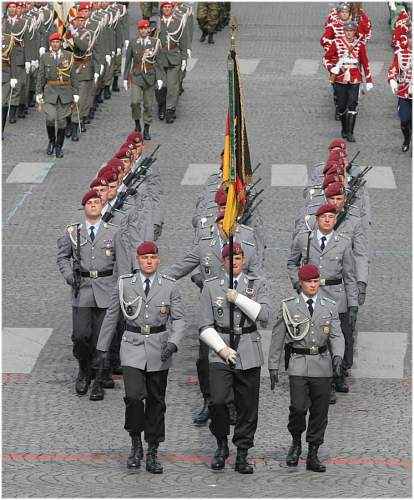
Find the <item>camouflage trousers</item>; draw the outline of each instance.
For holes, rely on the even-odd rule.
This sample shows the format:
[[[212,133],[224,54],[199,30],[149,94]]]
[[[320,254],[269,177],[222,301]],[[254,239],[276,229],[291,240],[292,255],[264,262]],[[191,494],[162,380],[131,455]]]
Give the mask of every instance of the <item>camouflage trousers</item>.
[[[217,2],[198,2],[197,11],[197,19],[200,29],[204,32],[211,33],[215,32],[218,24],[220,12],[220,4]]]

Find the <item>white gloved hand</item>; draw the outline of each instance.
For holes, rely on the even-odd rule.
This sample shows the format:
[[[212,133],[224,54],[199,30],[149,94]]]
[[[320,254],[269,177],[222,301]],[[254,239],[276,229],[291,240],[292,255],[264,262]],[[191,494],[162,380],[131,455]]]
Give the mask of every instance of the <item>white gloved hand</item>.
[[[39,61],[37,60],[32,60],[31,62],[31,66],[33,69],[37,69],[39,66]]]
[[[161,80],[157,80],[157,89],[159,90],[161,89],[163,85],[163,81]]]
[[[46,51],[47,50],[43,47],[40,47],[39,50],[39,55],[42,56]]]
[[[227,290],[226,295],[228,302],[235,303],[238,295],[238,292],[234,289],[228,289],[228,292]]]
[[[117,48],[116,53],[117,56],[120,56],[122,51],[122,49],[121,48]]]
[[[127,49],[129,45],[130,41],[129,43],[129,40],[125,40],[124,43],[124,48]]]
[[[115,55],[115,51],[111,51],[111,57],[113,58]]]
[[[335,66],[331,69],[331,73],[335,75],[338,75],[340,71],[340,67],[339,66]]]
[[[373,88],[373,83],[369,82],[366,83],[366,88],[367,92],[371,91]]]
[[[25,62],[25,70],[26,74],[29,74],[31,66],[31,65],[30,61],[26,61],[28,62]]]
[[[128,80],[124,80],[123,83],[123,85],[126,92],[128,89]]]
[[[39,105],[40,104],[43,102],[43,95],[41,94],[37,94],[36,97],[36,101]]]
[[[236,351],[231,348],[227,346],[224,346],[218,353],[218,354],[226,363],[230,365],[231,364],[235,365],[237,361],[237,359],[239,355]]]
[[[182,60],[181,67],[181,71],[184,71],[186,68],[186,60]]]
[[[12,89],[15,88],[18,82],[18,80],[14,78],[10,79],[10,86]]]
[[[94,73],[94,83],[96,84],[98,80],[100,75],[98,74],[100,73]]]
[[[395,95],[398,88],[398,83],[395,81],[397,80],[391,79],[389,82],[391,89],[393,94]]]
[[[69,30],[71,34],[73,34],[77,33],[77,30],[73,25],[69,24],[67,29]]]
[[[187,54],[189,59],[191,59],[192,55],[192,53],[191,49],[187,49]]]
[[[104,65],[101,64],[100,67],[100,74],[101,76],[104,72]]]
[[[111,63],[111,57],[108,53],[106,56],[105,54],[105,59],[108,65],[112,64]]]
[[[73,97],[74,102],[77,103],[79,102],[79,95],[74,94]]]

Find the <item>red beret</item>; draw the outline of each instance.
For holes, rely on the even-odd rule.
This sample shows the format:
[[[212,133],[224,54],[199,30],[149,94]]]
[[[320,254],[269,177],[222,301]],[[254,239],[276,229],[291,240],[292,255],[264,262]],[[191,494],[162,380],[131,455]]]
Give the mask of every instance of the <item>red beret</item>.
[[[345,189],[343,184],[340,182],[336,182],[331,184],[325,189],[325,193],[324,193],[326,198],[329,198],[333,196],[342,195],[345,193]]]
[[[115,154],[115,158],[121,159],[126,158],[128,158],[128,160],[131,156],[131,152],[129,148],[125,147],[121,147],[119,151]]]
[[[144,241],[144,242],[137,246],[137,255],[154,254],[158,254],[158,248],[156,244],[154,242],[150,241]]]
[[[325,176],[322,186],[322,189],[324,189],[329,185],[336,182],[339,182],[339,178],[337,173],[330,173],[326,175]]]
[[[346,142],[342,139],[335,139],[329,144],[328,149],[330,151],[334,149],[339,148],[345,151],[346,151],[347,147]]]
[[[242,247],[240,243],[234,242],[233,245],[233,254],[236,255],[244,255],[244,252]],[[230,250],[230,245],[227,244],[223,246],[222,253],[222,257],[224,258],[228,256],[229,256]]]
[[[215,203],[216,201],[217,205],[222,206],[226,204],[227,198],[227,192],[222,188],[224,187],[220,186],[217,191],[215,195]]]
[[[319,216],[326,213],[336,213],[337,211],[335,205],[328,203],[327,203],[318,208],[317,213],[316,211],[316,216]]]
[[[102,177],[107,174],[110,173],[112,174],[113,172],[116,176],[118,173],[118,171],[116,167],[106,164],[103,167],[102,166],[98,172],[97,177]]]
[[[54,40],[58,40],[61,41],[62,39],[61,35],[58,33],[54,33],[49,36],[49,42]]]
[[[118,176],[116,171],[107,169],[109,170],[104,171],[100,176],[100,178],[104,179],[107,183],[109,186],[109,183],[117,182],[118,180]]]
[[[225,211],[226,210],[222,209],[218,211],[215,221],[218,222],[223,219],[224,219]]]
[[[132,150],[136,148],[137,145],[138,144],[133,141],[127,141],[121,145],[120,149],[125,148],[129,148],[127,149]]]
[[[8,8],[13,5],[16,6],[17,6],[17,3],[15,2],[9,2],[6,4],[6,8]]]
[[[342,165],[335,163],[333,164],[331,164],[327,170],[325,172],[325,176],[327,176],[331,174],[341,175],[344,176],[345,174],[345,169]]]
[[[130,133],[127,138],[128,141],[132,141],[136,143],[142,143],[143,141],[142,135],[141,132],[135,131],[134,131]]]
[[[123,162],[118,158],[113,158],[107,162],[107,166],[115,167],[116,168],[118,173],[123,171]]]
[[[138,21],[137,24],[138,29],[142,28],[146,28],[150,26],[149,20],[145,19],[142,19]]]
[[[161,2],[160,5],[161,10],[164,6],[171,6],[171,7],[173,6],[172,2]]]
[[[86,206],[85,205],[90,199],[95,198],[99,198],[100,200],[100,196],[97,191],[93,190],[88,191],[83,197],[81,201],[82,206]]]
[[[81,2],[78,7],[78,11],[84,10],[87,9],[91,9],[91,3],[89,2]]]
[[[91,181],[90,186],[91,189],[100,186],[108,186],[108,183],[106,179],[101,177],[97,177]]]
[[[333,160],[329,159],[325,164],[323,171],[324,176],[332,167],[338,167],[342,166],[342,163],[338,160]]]
[[[312,264],[306,264],[304,265],[298,269],[298,276],[299,280],[304,281],[319,278],[320,276],[319,268],[316,265]]]

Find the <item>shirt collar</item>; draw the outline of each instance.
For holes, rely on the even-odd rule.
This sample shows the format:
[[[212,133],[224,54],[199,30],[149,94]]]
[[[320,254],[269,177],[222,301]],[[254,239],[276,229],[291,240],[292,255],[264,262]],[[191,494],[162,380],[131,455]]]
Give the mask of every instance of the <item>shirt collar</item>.
[[[335,231],[330,231],[332,232],[326,235],[322,234],[319,230],[318,228],[316,233],[318,241],[319,242],[320,242],[322,237],[325,237],[326,239],[326,243],[328,243],[334,232]]]
[[[238,283],[240,283],[240,279],[241,280],[243,276],[243,272],[241,273],[236,277],[233,277],[233,282],[237,280]],[[225,273],[225,278],[227,283],[229,282],[229,278],[230,278],[228,273]]]
[[[148,278],[150,281],[150,285],[151,287],[153,283],[155,278],[156,273],[153,273],[152,275],[148,276],[145,276],[141,271],[139,272],[142,283],[142,284],[145,288],[145,280]]]
[[[94,231],[95,235],[97,234],[101,221],[101,219],[98,219],[100,220],[93,224],[92,224],[87,220],[85,218],[86,225],[86,229],[89,235],[90,231],[90,227],[92,226],[94,227]]]
[[[307,300],[311,299],[313,300],[313,304],[315,304],[317,299],[317,293],[315,296],[311,297],[309,297],[302,292],[301,291],[301,295],[302,297],[306,304],[307,302]]]

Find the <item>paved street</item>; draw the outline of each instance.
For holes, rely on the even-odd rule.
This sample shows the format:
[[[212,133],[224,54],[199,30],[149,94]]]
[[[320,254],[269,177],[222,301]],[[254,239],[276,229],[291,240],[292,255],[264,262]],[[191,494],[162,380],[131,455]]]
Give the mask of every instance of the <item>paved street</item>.
[[[214,473],[208,466],[216,444],[207,427],[197,428],[192,425],[193,414],[202,404],[196,378],[198,289],[186,278],[179,283],[187,314],[188,335],[178,351],[167,389],[166,441],[159,447],[165,473],[160,476],[126,470],[125,463],[131,443],[123,427],[124,410],[122,378],[117,380],[115,390],[107,390],[104,402],[93,402],[75,395],[76,364],[72,354],[70,293],[56,266],[56,241],[68,223],[78,220],[81,197],[101,164],[112,157],[132,129],[129,92],[122,91],[105,104],[78,144],[65,140],[63,160],[45,156],[47,142],[44,117],[32,109],[28,118],[6,126],[3,150],[3,497],[411,497],[411,472],[411,157],[401,152],[402,139],[394,98],[387,83],[386,72],[392,58],[387,3],[370,3],[365,5],[375,27],[367,49],[374,71],[374,91],[361,96],[355,135],[357,142],[349,145],[350,157],[360,150],[359,164],[375,166],[369,181],[373,220],[370,236],[370,272],[366,303],[359,312],[355,364],[350,377],[350,394],[339,394],[337,404],[330,407],[328,430],[319,456],[328,465],[326,474],[307,473],[303,459],[298,468],[288,469],[284,464],[291,437],[286,429],[289,403],[288,380],[285,374],[272,394],[266,370],[263,366],[258,432],[251,454],[256,474],[243,477],[232,470],[236,451],[232,444],[231,457],[224,472]],[[308,167],[326,158],[328,142],[340,134],[340,122],[335,122],[331,92],[319,42],[323,23],[334,3],[233,3],[232,12],[239,21],[240,35],[236,46],[242,69],[249,142],[253,165],[262,162],[259,175],[266,190],[261,209],[269,239],[266,267],[275,313],[282,299],[293,294],[285,269],[294,215],[303,203],[302,188]],[[192,60],[173,126],[154,118],[148,152],[161,143],[157,156],[163,181],[165,224],[159,243],[163,267],[177,261],[192,244],[191,216],[196,198],[223,145],[225,127],[228,29],[217,34],[215,46],[199,43],[200,30],[195,28]],[[131,26],[141,13],[136,3],[130,7]]]

